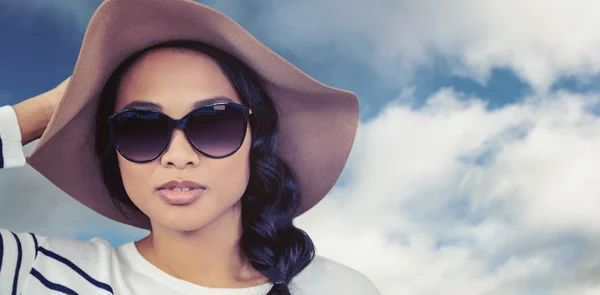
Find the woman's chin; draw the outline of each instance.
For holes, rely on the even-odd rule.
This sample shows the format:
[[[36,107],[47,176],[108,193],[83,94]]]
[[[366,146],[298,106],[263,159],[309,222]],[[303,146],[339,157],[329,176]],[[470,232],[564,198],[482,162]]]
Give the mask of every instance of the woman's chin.
[[[213,218],[197,210],[193,211],[189,210],[170,210],[165,208],[162,210],[154,210],[153,214],[147,214],[152,221],[153,226],[159,226],[163,228],[175,231],[192,231],[200,229],[210,223]]]
[[[241,211],[241,207],[239,201],[233,204],[228,208],[223,208],[217,204],[211,203],[208,199],[204,200],[198,200],[194,204],[179,206],[164,203],[164,201],[158,198],[153,200],[151,204],[147,202],[144,212],[152,221],[153,226],[159,226],[163,228],[182,232],[199,230],[221,219],[227,224],[231,222],[239,222]]]
[[[166,229],[173,231],[186,232],[195,231],[201,229],[206,226],[207,222],[204,220],[193,219],[179,218],[170,218],[166,220],[156,220],[152,223],[158,223],[158,225]]]

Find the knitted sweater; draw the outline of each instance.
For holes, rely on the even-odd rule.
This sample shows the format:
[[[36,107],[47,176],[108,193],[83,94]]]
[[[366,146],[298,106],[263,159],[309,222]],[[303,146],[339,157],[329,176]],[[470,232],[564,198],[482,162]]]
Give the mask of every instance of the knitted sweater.
[[[14,232],[0,228],[0,295],[13,295],[76,294],[95,295],[120,294],[127,295],[140,294],[149,295],[153,294],[240,295],[266,295],[272,286],[270,283],[244,288],[213,288],[202,286],[171,276],[148,261],[139,252],[133,240],[115,248],[104,238],[96,237],[86,241],[52,236],[44,236],[27,232]],[[368,278],[351,268],[317,255],[313,261],[300,273],[293,278],[289,286],[292,295],[376,295],[381,294]],[[26,165],[21,141],[21,134],[14,109],[10,106],[2,106],[0,110],[0,168],[19,167]]]

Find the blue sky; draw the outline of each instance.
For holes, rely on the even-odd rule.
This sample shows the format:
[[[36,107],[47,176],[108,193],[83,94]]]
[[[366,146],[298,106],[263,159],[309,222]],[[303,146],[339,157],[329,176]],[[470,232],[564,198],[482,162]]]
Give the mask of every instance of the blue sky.
[[[57,18],[56,14],[65,14],[57,9],[47,5],[42,12],[14,1],[2,0],[2,5],[7,8],[0,12],[0,32],[9,45],[0,47],[0,54],[3,58],[3,66],[0,70],[0,88],[3,92],[0,103],[12,104],[46,90],[70,74],[75,64],[84,32],[81,24],[71,17]],[[365,60],[328,53],[326,47],[316,51],[312,59],[307,59],[289,50],[270,43],[266,38],[262,38],[260,28],[253,30],[253,19],[244,15],[233,18],[278,53],[320,81],[336,87],[348,89],[367,99],[361,99],[363,120],[377,115],[381,108],[389,98],[401,91],[403,85],[381,83],[375,69]],[[528,85],[518,77],[509,69],[493,69],[489,81],[484,85],[474,80],[453,75],[442,64],[432,67],[420,68],[411,85],[415,87],[415,97],[422,101],[442,87],[452,87],[460,91],[489,101],[492,107],[501,106],[518,101],[529,91]],[[100,1],[88,1],[90,7],[80,17],[88,21]],[[582,88],[571,81],[567,81],[559,86],[570,88]]]
[[[0,68],[0,89],[2,89],[1,103],[12,104],[46,90],[71,73],[76,61],[84,31],[82,20],[87,22],[101,1],[88,1],[88,9],[80,8],[77,20],[71,16],[60,18],[55,15],[65,15],[60,9],[47,5],[34,9],[17,1],[2,0],[0,4],[7,8],[0,12],[0,32],[9,46],[0,46],[0,55],[4,66]],[[321,48],[309,59],[283,48],[263,37],[260,28],[254,28],[250,9],[242,15],[232,17],[274,50],[317,79],[332,86],[351,90],[360,96],[362,107],[362,119],[369,119],[376,115],[389,99],[402,90],[405,85],[381,83],[375,69],[365,60],[358,59],[353,56],[338,56],[334,53],[327,52],[327,48]],[[410,85],[415,88],[416,106],[430,95],[443,87],[452,87],[458,91],[488,101],[492,108],[518,102],[532,90],[529,85],[508,68],[492,68],[488,80],[484,83],[465,77],[453,75],[444,64],[443,57],[433,57],[432,61],[443,60],[434,65],[415,69],[415,76]],[[585,83],[569,77],[558,79],[552,86],[554,90],[563,89],[585,92],[598,89],[597,77]],[[37,0],[32,2],[45,3]],[[243,7],[253,7],[250,4]]]
[[[321,254],[353,267],[368,275],[385,294],[586,294],[599,294],[600,288],[594,281],[600,262],[595,250],[600,244],[600,219],[596,213],[600,191],[599,157],[600,139],[599,101],[600,61],[596,52],[600,42],[600,23],[594,12],[600,8],[595,1],[460,1],[371,1],[370,7],[357,0],[304,1],[280,2],[273,0],[241,2],[208,0],[202,1],[229,15],[271,48],[320,81],[358,93],[361,107],[361,124],[353,151],[343,175],[327,199],[297,221],[314,239]],[[100,1],[0,0],[0,105],[13,104],[47,90],[69,76],[75,64],[86,24]],[[147,233],[108,221],[70,200],[29,167],[0,171],[0,186],[6,193],[0,196],[0,221],[6,228],[81,239],[103,236],[115,246],[143,236]],[[355,248],[340,249],[339,244]]]
[[[29,8],[14,1],[1,1],[0,5],[4,8],[0,11],[0,32],[4,40],[5,45],[0,47],[0,53],[3,65],[0,69],[0,88],[3,92],[8,94],[8,98],[3,97],[2,104],[13,104],[24,99],[38,94],[52,87],[61,81],[62,77],[67,77],[73,70],[83,35],[71,19],[65,18],[58,18],[52,14],[32,13]]]

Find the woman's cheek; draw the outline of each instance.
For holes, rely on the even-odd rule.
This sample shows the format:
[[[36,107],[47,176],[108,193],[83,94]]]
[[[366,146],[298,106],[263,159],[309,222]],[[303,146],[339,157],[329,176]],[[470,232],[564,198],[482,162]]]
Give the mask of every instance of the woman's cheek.
[[[137,205],[144,201],[142,196],[148,195],[149,198],[154,189],[153,185],[150,181],[151,177],[151,172],[147,164],[142,165],[130,162],[123,158],[119,158],[119,164],[122,180],[126,191],[131,200]]]

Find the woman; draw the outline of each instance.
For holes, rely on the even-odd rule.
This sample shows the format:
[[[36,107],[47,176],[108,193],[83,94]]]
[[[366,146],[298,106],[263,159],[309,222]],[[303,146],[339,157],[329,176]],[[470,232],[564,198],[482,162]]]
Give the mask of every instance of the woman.
[[[28,163],[75,199],[109,218],[150,230],[150,234],[143,239],[114,248],[103,238],[82,241],[0,230],[0,294],[230,294],[379,294],[367,278],[352,269],[315,255],[315,248],[308,234],[293,225],[293,218],[315,205],[332,186],[347,158],[356,128],[356,99],[353,94],[326,86],[312,80],[254,39],[230,19],[206,6],[188,0],[108,0],[98,8],[90,22],[73,75],[53,90],[15,105],[0,108],[1,167],[18,167]],[[41,137],[40,142],[26,160],[21,146]]]

